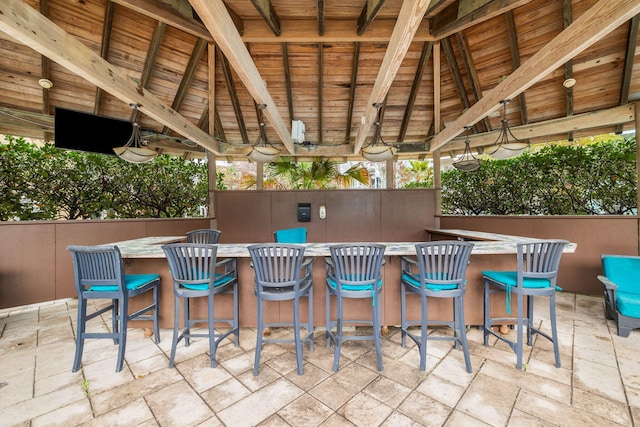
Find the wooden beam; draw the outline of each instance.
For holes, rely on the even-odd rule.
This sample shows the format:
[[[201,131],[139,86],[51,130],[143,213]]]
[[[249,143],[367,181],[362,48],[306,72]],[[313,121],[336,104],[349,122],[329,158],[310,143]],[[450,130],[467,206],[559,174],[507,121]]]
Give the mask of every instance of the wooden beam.
[[[565,29],[573,22],[572,13],[572,0],[563,0],[563,29]],[[566,87],[565,90],[566,116],[570,116],[573,115],[573,87]],[[569,79],[573,77],[573,62],[571,58],[564,64],[565,80]],[[573,141],[574,137],[573,132],[569,132],[567,135],[567,141]]]
[[[441,147],[464,130],[464,126],[472,125],[498,108],[500,100],[509,99],[531,86],[594,43],[616,28],[624,22],[640,12],[640,3],[636,0],[619,0],[614,3],[607,0],[600,0],[572,24],[536,53],[509,76],[488,93],[478,102],[471,107],[433,139],[431,150],[436,150]]]
[[[263,113],[288,151],[293,154],[295,150],[291,137],[290,128],[286,126],[270,93],[243,41],[226,9],[222,0],[190,0],[190,2],[214,38],[219,48],[224,52],[225,56],[240,78],[256,103],[267,105]]]
[[[460,100],[463,108],[463,110],[469,108],[470,104],[461,74],[460,74],[456,58],[451,44],[449,38],[443,38],[440,42],[451,74]]]
[[[280,43],[284,42],[309,44],[321,42],[328,43],[371,42],[388,43],[396,23],[395,19],[379,17],[370,24],[366,32],[360,37],[354,29],[354,22],[343,19],[324,19],[324,35],[318,35],[318,24],[317,19],[284,19],[280,20],[281,35],[276,37],[263,20],[245,20],[245,29],[242,38],[245,43]],[[436,39],[429,33],[428,20],[423,20],[420,24],[414,37],[414,41],[433,41]]]
[[[510,129],[516,138],[523,140],[549,137],[570,132],[633,123],[635,119],[634,104],[626,104],[626,105],[555,119],[512,127]],[[482,147],[492,145],[498,137],[500,130],[469,136],[471,148]],[[442,150],[453,151],[464,149],[464,137],[459,137],[442,146]]]
[[[41,110],[43,114],[51,114],[50,94],[48,88],[42,88],[42,108]],[[50,80],[50,60],[45,56],[41,56],[41,78],[44,79]],[[47,0],[41,0],[39,9],[41,14],[46,17],[48,14]]]
[[[483,98],[481,86],[469,45],[467,40],[463,33],[460,32],[455,34],[461,53],[462,61],[471,84],[471,88],[473,92],[476,102]],[[482,121],[486,132],[492,130],[491,124],[489,119],[486,117]]]
[[[431,18],[441,12],[452,4],[457,2],[457,0],[432,0],[425,14],[425,19]]]
[[[391,37],[376,79],[368,100],[364,114],[365,122],[360,125],[354,144],[354,154],[359,152],[376,118],[377,110],[373,105],[383,101],[398,71],[429,4],[431,0],[416,0],[403,2]]]
[[[211,35],[203,25],[194,19],[189,19],[176,12],[176,10],[170,6],[156,0],[110,0],[120,5],[133,10],[141,14],[152,18],[156,20],[195,36],[206,40],[211,43],[213,39]]]
[[[150,44],[148,49],[140,79],[139,87],[147,88],[151,77],[165,32],[167,26],[165,23],[158,21],[154,30]],[[130,119],[133,122],[137,121],[140,113],[138,109],[134,109],[131,114]]]
[[[190,58],[186,66],[179,86],[174,97],[172,104],[172,109],[179,111],[187,92],[191,85],[198,67],[199,67],[203,55],[208,43],[205,39],[197,39]],[[162,133],[166,133],[169,128],[165,128]]]
[[[173,110],[148,91],[137,86],[130,77],[103,59],[89,48],[21,0],[3,0],[0,4],[0,30],[80,76],[128,104],[133,103],[140,104],[141,111],[160,123],[166,125],[183,136],[192,140],[206,149],[219,152],[219,144],[190,121]]]
[[[280,24],[280,20],[270,0],[251,0],[251,2],[258,11],[273,33],[274,35],[279,36],[281,33]]]
[[[105,14],[103,22],[103,28],[101,46],[101,51],[100,56],[107,61],[110,44],[115,6],[113,2],[109,0],[106,1]],[[103,94],[103,90],[97,86],[96,91],[94,105],[94,114],[99,114],[102,106]]]
[[[318,84],[318,109],[317,113],[318,119],[318,139],[317,143],[322,145],[323,141],[323,88],[324,84],[323,79],[323,43],[318,43],[318,77],[319,75]]]
[[[223,73],[228,90],[232,106],[233,107],[240,133],[244,144],[248,144],[250,143],[244,120],[240,103],[238,98],[232,73],[228,62],[223,52],[218,50],[220,62]]]
[[[291,75],[288,56],[288,48],[287,43],[282,43],[283,67],[284,71],[285,83],[287,98],[289,117],[291,121],[295,120],[294,115],[293,98],[292,94]]]
[[[631,79],[633,72],[634,61],[639,28],[640,16],[636,15],[631,20],[629,24],[629,30],[626,49],[624,66],[623,70],[619,103],[621,105],[626,104],[629,100],[629,95]],[[622,132],[622,128],[616,129],[616,133]]]
[[[385,0],[367,0],[361,12],[357,21],[357,35],[362,35],[365,31],[369,25],[375,18],[382,5],[384,4]]]
[[[514,70],[520,67],[520,52],[515,24],[512,11],[505,12],[505,17],[507,25],[508,35],[510,49],[513,67]],[[518,94],[521,116],[521,122],[524,124],[528,123],[528,114],[525,94],[523,90],[520,94]]]
[[[324,33],[324,20],[325,22],[324,7],[325,5],[324,0],[318,0],[317,3],[317,8],[318,30],[318,35],[323,37]]]
[[[433,42],[424,42],[422,49],[421,54],[416,71],[405,110],[397,141],[401,142],[404,140],[418,92],[421,84],[424,71],[433,47]]]
[[[435,16],[428,21],[432,36],[438,39],[444,38],[477,24],[493,18],[523,5],[527,4],[530,0],[493,0],[461,16],[457,13],[452,16],[446,12],[446,10]],[[460,10],[456,3],[449,7],[456,6],[456,13]],[[460,4],[465,5],[470,2],[461,1]]]
[[[355,41],[354,46],[354,51],[352,65],[352,70],[350,84],[350,89],[349,102],[347,114],[346,130],[345,139],[345,144],[348,144],[351,138],[351,130],[353,115],[353,111],[355,100],[355,94],[357,85],[358,67],[360,52],[360,43]]]

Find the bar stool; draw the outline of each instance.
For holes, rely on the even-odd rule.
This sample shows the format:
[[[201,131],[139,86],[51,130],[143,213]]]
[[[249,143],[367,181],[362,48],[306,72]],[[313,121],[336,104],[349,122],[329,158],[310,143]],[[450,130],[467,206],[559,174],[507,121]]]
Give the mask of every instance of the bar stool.
[[[406,336],[412,339],[418,347],[420,355],[420,371],[426,371],[426,352],[427,340],[453,340],[457,349],[460,344],[463,351],[467,373],[472,371],[466,336],[464,313],[465,275],[474,243],[457,241],[435,241],[416,244],[417,260],[401,256],[401,332],[402,348],[406,347]],[[451,298],[453,303],[453,321],[443,320],[429,320],[427,309],[428,298]],[[421,315],[419,320],[408,320],[406,301],[408,293],[420,295],[421,309]],[[453,336],[428,336],[428,325],[444,325],[450,327],[454,332]],[[409,326],[420,325],[420,337],[409,332]]]
[[[196,229],[198,230],[193,230],[186,233],[187,243],[212,244],[217,244],[221,235],[221,231],[214,229]]]
[[[297,370],[299,375],[303,375],[303,364],[302,357],[304,344],[308,342],[310,351],[313,351],[314,326],[313,315],[312,258],[303,259],[305,247],[297,245],[272,243],[266,244],[252,245],[248,247],[255,273],[255,292],[257,299],[257,339],[254,363],[254,375],[258,375],[262,347],[264,343],[276,343],[295,342]],[[281,322],[265,323],[264,318],[264,301],[286,301],[293,300],[293,322]],[[270,339],[264,338],[263,332],[265,327],[293,327],[294,338]],[[300,297],[308,297],[308,322],[300,322]],[[301,337],[301,328],[305,329],[306,336]]]
[[[176,243],[161,246],[167,258],[174,285],[174,325],[173,336],[169,367],[173,368],[177,345],[180,340],[185,339],[185,346],[190,346],[190,337],[208,337],[210,350],[210,362],[212,368],[216,367],[216,355],[217,347],[223,339],[232,334],[234,335],[235,346],[239,345],[238,287],[236,259],[231,257],[217,262],[217,245],[188,243]],[[215,317],[215,296],[223,293],[233,294],[233,318],[228,318]],[[207,319],[191,318],[190,299],[207,297]],[[227,323],[231,328],[223,333],[216,333],[214,327],[217,322]],[[199,323],[207,323],[207,333],[198,333],[192,332],[192,327]],[[181,301],[183,305],[183,330],[179,330]],[[217,274],[216,269],[224,271]]]
[[[553,342],[556,368],[561,366],[557,335],[555,302],[556,282],[559,264],[564,248],[569,242],[564,240],[544,240],[531,242],[522,242],[517,244],[517,271],[483,271],[484,283],[484,346],[488,345],[488,335],[493,335],[508,344],[516,354],[517,361],[516,365],[517,369],[522,369],[523,349],[523,329],[526,321],[527,331],[527,345],[532,346],[532,334],[538,334]],[[549,297],[551,336],[533,327],[534,297]],[[517,316],[490,318],[490,296],[497,292],[506,292],[506,314],[511,314],[511,294],[515,293],[517,301]],[[501,324],[516,321],[516,341],[514,342],[491,330],[494,324]],[[524,296],[527,296],[527,310],[524,314]]]
[[[338,372],[340,353],[343,342],[349,340],[374,340],[378,370],[382,372],[383,366],[381,348],[381,303],[380,296],[382,288],[382,278],[381,269],[384,258],[385,245],[379,244],[366,244],[346,244],[330,246],[331,258],[326,260],[326,330],[327,348],[334,342],[334,361],[333,370]],[[372,319],[345,319],[343,313],[344,307],[343,298],[372,298]],[[372,335],[364,336],[358,335],[346,336],[342,333],[344,324],[367,324],[373,327]],[[331,296],[335,296],[337,307],[336,320],[331,320]]]

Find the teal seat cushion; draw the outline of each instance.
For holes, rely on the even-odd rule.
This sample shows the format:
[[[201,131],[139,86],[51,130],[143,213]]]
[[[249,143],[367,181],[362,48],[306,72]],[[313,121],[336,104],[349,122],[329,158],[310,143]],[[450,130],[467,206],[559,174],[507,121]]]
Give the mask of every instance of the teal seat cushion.
[[[210,287],[208,283],[204,283],[202,284],[182,284],[182,287],[192,290],[200,290],[198,291],[206,290]],[[227,283],[234,279],[230,276],[227,276],[220,279],[214,280],[214,287],[218,287]],[[216,273],[217,278],[223,275]]]
[[[341,289],[348,291],[372,291],[372,305],[375,306],[375,288],[371,284],[359,285],[355,285],[343,284]],[[335,280],[331,278],[327,278],[327,282],[329,286],[333,289],[337,289],[337,284]],[[377,289],[381,288],[382,284],[382,280],[379,280],[376,285]],[[352,281],[357,281],[356,279]]]
[[[640,257],[609,256],[605,256],[602,260],[604,275],[618,286],[618,292],[640,295]]]
[[[640,318],[640,298],[638,294],[627,293],[618,291],[616,294],[616,303],[618,311],[624,316],[636,318]]]
[[[426,282],[426,288],[433,291],[452,290],[457,289],[457,285],[453,284],[442,284],[432,283]],[[402,276],[402,280],[412,286],[417,288],[421,288],[421,284],[419,280],[417,280],[405,273]],[[437,280],[447,280],[445,277],[437,279],[432,278],[430,279]]]
[[[511,315],[511,287],[517,286],[517,271],[483,271],[482,273],[484,277],[496,282],[503,284],[506,288],[506,313]],[[547,288],[551,286],[551,283],[549,279],[537,278],[523,278],[523,288]]]
[[[126,274],[125,277],[125,285],[128,290],[134,290],[139,288],[155,280],[159,279],[159,274]],[[88,289],[91,291],[105,292],[109,292],[118,291],[118,286],[93,286]]]

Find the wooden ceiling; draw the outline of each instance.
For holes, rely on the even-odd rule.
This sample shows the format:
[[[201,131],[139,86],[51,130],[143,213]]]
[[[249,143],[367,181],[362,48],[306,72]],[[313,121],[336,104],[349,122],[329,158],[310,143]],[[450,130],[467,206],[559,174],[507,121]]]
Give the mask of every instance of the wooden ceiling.
[[[477,149],[495,142],[502,117],[500,99],[511,99],[507,110],[512,132],[520,139],[543,142],[634,128],[634,102],[640,100],[640,58],[637,54],[639,0],[367,0],[17,0],[0,1],[0,133],[53,140],[54,108],[59,107],[121,119],[139,120],[143,129],[154,132],[149,144],[162,152],[200,157],[206,149],[226,160],[245,160],[241,150],[256,142],[260,133],[258,105],[263,104],[267,139],[285,154],[300,159],[323,157],[359,161],[361,148],[373,139],[379,104],[382,140],[399,148],[397,159],[423,159],[438,149],[446,156],[462,152],[465,133],[472,133],[471,146]],[[302,144],[291,140],[292,120],[303,121],[306,131]],[[37,83],[42,77],[53,81],[53,88],[43,89]],[[562,86],[567,77],[577,80],[572,89]],[[129,107],[140,103],[139,118]]]

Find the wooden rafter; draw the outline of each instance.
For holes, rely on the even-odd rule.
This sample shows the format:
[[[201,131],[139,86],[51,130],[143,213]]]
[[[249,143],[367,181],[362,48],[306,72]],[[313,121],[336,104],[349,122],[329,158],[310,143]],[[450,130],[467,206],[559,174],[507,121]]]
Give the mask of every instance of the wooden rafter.
[[[369,25],[375,18],[378,12],[386,0],[367,0],[359,17],[357,23],[357,33],[360,37],[366,30]]]
[[[45,88],[42,88],[42,114],[51,114],[50,98],[49,89]],[[50,60],[45,56],[41,56],[41,75],[43,79],[50,80]],[[46,17],[48,14],[47,0],[41,0],[39,9],[41,14]]]
[[[167,26],[165,23],[158,21],[153,33],[148,49],[140,79],[139,87],[147,88],[153,71],[160,48]],[[130,119],[133,122],[138,120],[139,113],[140,113],[138,109],[134,109],[131,114]]]
[[[306,44],[318,43],[320,41],[328,43],[371,42],[388,43],[396,23],[396,19],[392,19],[379,17],[369,24],[367,31],[359,36],[354,29],[354,24],[351,20],[339,19],[329,19],[325,17],[324,24],[324,32],[323,36],[318,36],[318,19],[281,19],[280,23],[281,29],[281,36],[276,36],[262,20],[253,20],[244,30],[242,40],[247,43],[280,43],[285,42],[289,43]],[[429,32],[427,19],[420,23],[413,41],[434,41],[435,39]]]
[[[463,6],[472,5],[475,3],[464,0],[457,0],[442,11],[429,20],[429,26],[432,35],[439,39],[450,36],[471,26],[503,14],[508,11],[512,10],[529,2],[529,0],[494,0],[487,2],[476,8],[465,12],[460,11]],[[461,12],[464,15],[460,16]]]
[[[266,87],[266,85],[233,22],[222,0],[190,0],[190,2],[202,20],[229,62],[257,104],[267,105],[263,113],[290,154],[295,152],[289,128],[284,122],[275,103]]]
[[[83,78],[115,96],[128,104],[141,104],[140,110],[158,122],[169,127],[178,133],[192,140],[206,149],[219,152],[219,144],[194,124],[162,102],[155,96],[143,88],[138,87],[126,74],[110,64],[82,43],[21,0],[3,0],[0,4],[0,30]]]
[[[391,37],[376,79],[368,100],[364,114],[365,120],[360,126],[354,144],[354,153],[358,153],[362,146],[377,114],[377,109],[373,106],[385,98],[399,68],[404,58],[429,4],[430,0],[418,0],[411,2],[404,2],[399,13],[393,33]]]
[[[319,43],[318,46],[318,105],[318,145],[323,143],[323,89],[324,84],[323,77],[323,43]]]
[[[512,11],[508,11],[505,15],[507,25],[508,37],[512,61],[513,67],[514,70],[520,67],[519,47],[513,14]],[[528,114],[525,94],[524,91],[518,94],[521,116],[521,122],[524,124],[528,123]]]
[[[355,96],[357,84],[358,71],[358,67],[360,54],[360,43],[355,41],[354,46],[354,51],[352,63],[352,67],[350,84],[349,88],[350,88],[349,102],[347,114],[346,130],[345,139],[345,143],[349,143],[351,136],[351,130],[353,115],[353,111],[355,100]]]
[[[638,36],[639,25],[640,19],[640,15],[636,15],[631,20],[629,24],[629,34],[626,48],[624,65],[621,85],[619,105],[626,104],[629,100],[629,94],[635,54],[636,48],[636,43]],[[622,127],[620,125],[616,130],[617,133],[622,132]]]
[[[462,61],[470,81],[472,91],[474,95],[476,102],[483,98],[481,86],[469,45],[467,40],[463,33],[460,32],[456,34],[456,39],[460,48]],[[490,131],[492,128],[489,119],[485,117],[482,121],[485,131]]]
[[[323,37],[324,33],[324,22],[325,18],[324,13],[324,7],[325,5],[324,0],[318,0],[317,2],[317,6],[318,12],[317,10],[318,22],[318,35]]]
[[[179,111],[185,96],[190,87],[198,67],[201,61],[208,43],[205,39],[197,39],[196,43],[192,51],[192,53],[184,72],[179,86],[174,97],[172,104],[172,109]],[[162,133],[166,133],[169,128],[165,128]]]
[[[424,42],[416,71],[405,110],[399,134],[397,139],[398,143],[404,140],[409,123],[420,86],[426,65],[429,59],[433,46],[433,42]]]
[[[183,16],[176,12],[171,6],[156,0],[110,0],[135,11],[143,15],[147,16],[164,23],[172,27],[177,28],[187,33],[211,42],[213,41],[211,35],[203,25],[194,19],[190,19]]]
[[[461,115],[446,128],[435,136],[432,142],[431,150],[437,150],[463,131],[465,126],[476,122],[498,108],[500,100],[511,98],[536,83],[549,73],[575,56],[632,17],[640,12],[640,3],[635,0],[620,0],[614,3],[607,0],[600,0],[550,42],[539,50],[508,77],[489,92],[478,102]]]
[[[282,43],[283,66],[284,72],[286,90],[287,96],[287,100],[289,116],[290,120],[295,120],[294,115],[293,97],[292,94],[291,77],[288,54],[288,47],[286,43]]]
[[[107,61],[109,51],[112,29],[115,5],[112,1],[108,0],[106,4],[103,24],[103,28],[101,46],[101,51],[100,56]],[[96,91],[94,105],[94,114],[99,114],[102,106],[103,94],[103,90],[97,86]],[[41,4],[45,2],[44,0]]]
[[[270,0],[251,0],[251,2],[258,11],[273,33],[278,37],[281,33],[280,24],[280,20]]]
[[[572,0],[563,0],[563,29],[565,29],[573,22],[572,7]],[[566,87],[565,94],[566,112],[566,116],[573,116],[573,87]],[[573,60],[569,59],[564,66],[565,76],[565,80],[573,78]],[[573,132],[568,132],[567,137],[568,141],[574,141]]]
[[[232,72],[226,57],[222,51],[218,51],[219,55],[219,59],[230,98],[232,104],[243,143],[248,145],[250,142],[248,136],[239,100],[237,94],[233,77]]]
[[[470,107],[470,103],[466,91],[462,77],[460,73],[456,57],[451,44],[449,38],[443,38],[440,42],[444,54],[447,61],[450,72],[453,78],[454,84],[464,110],[465,109]]]

